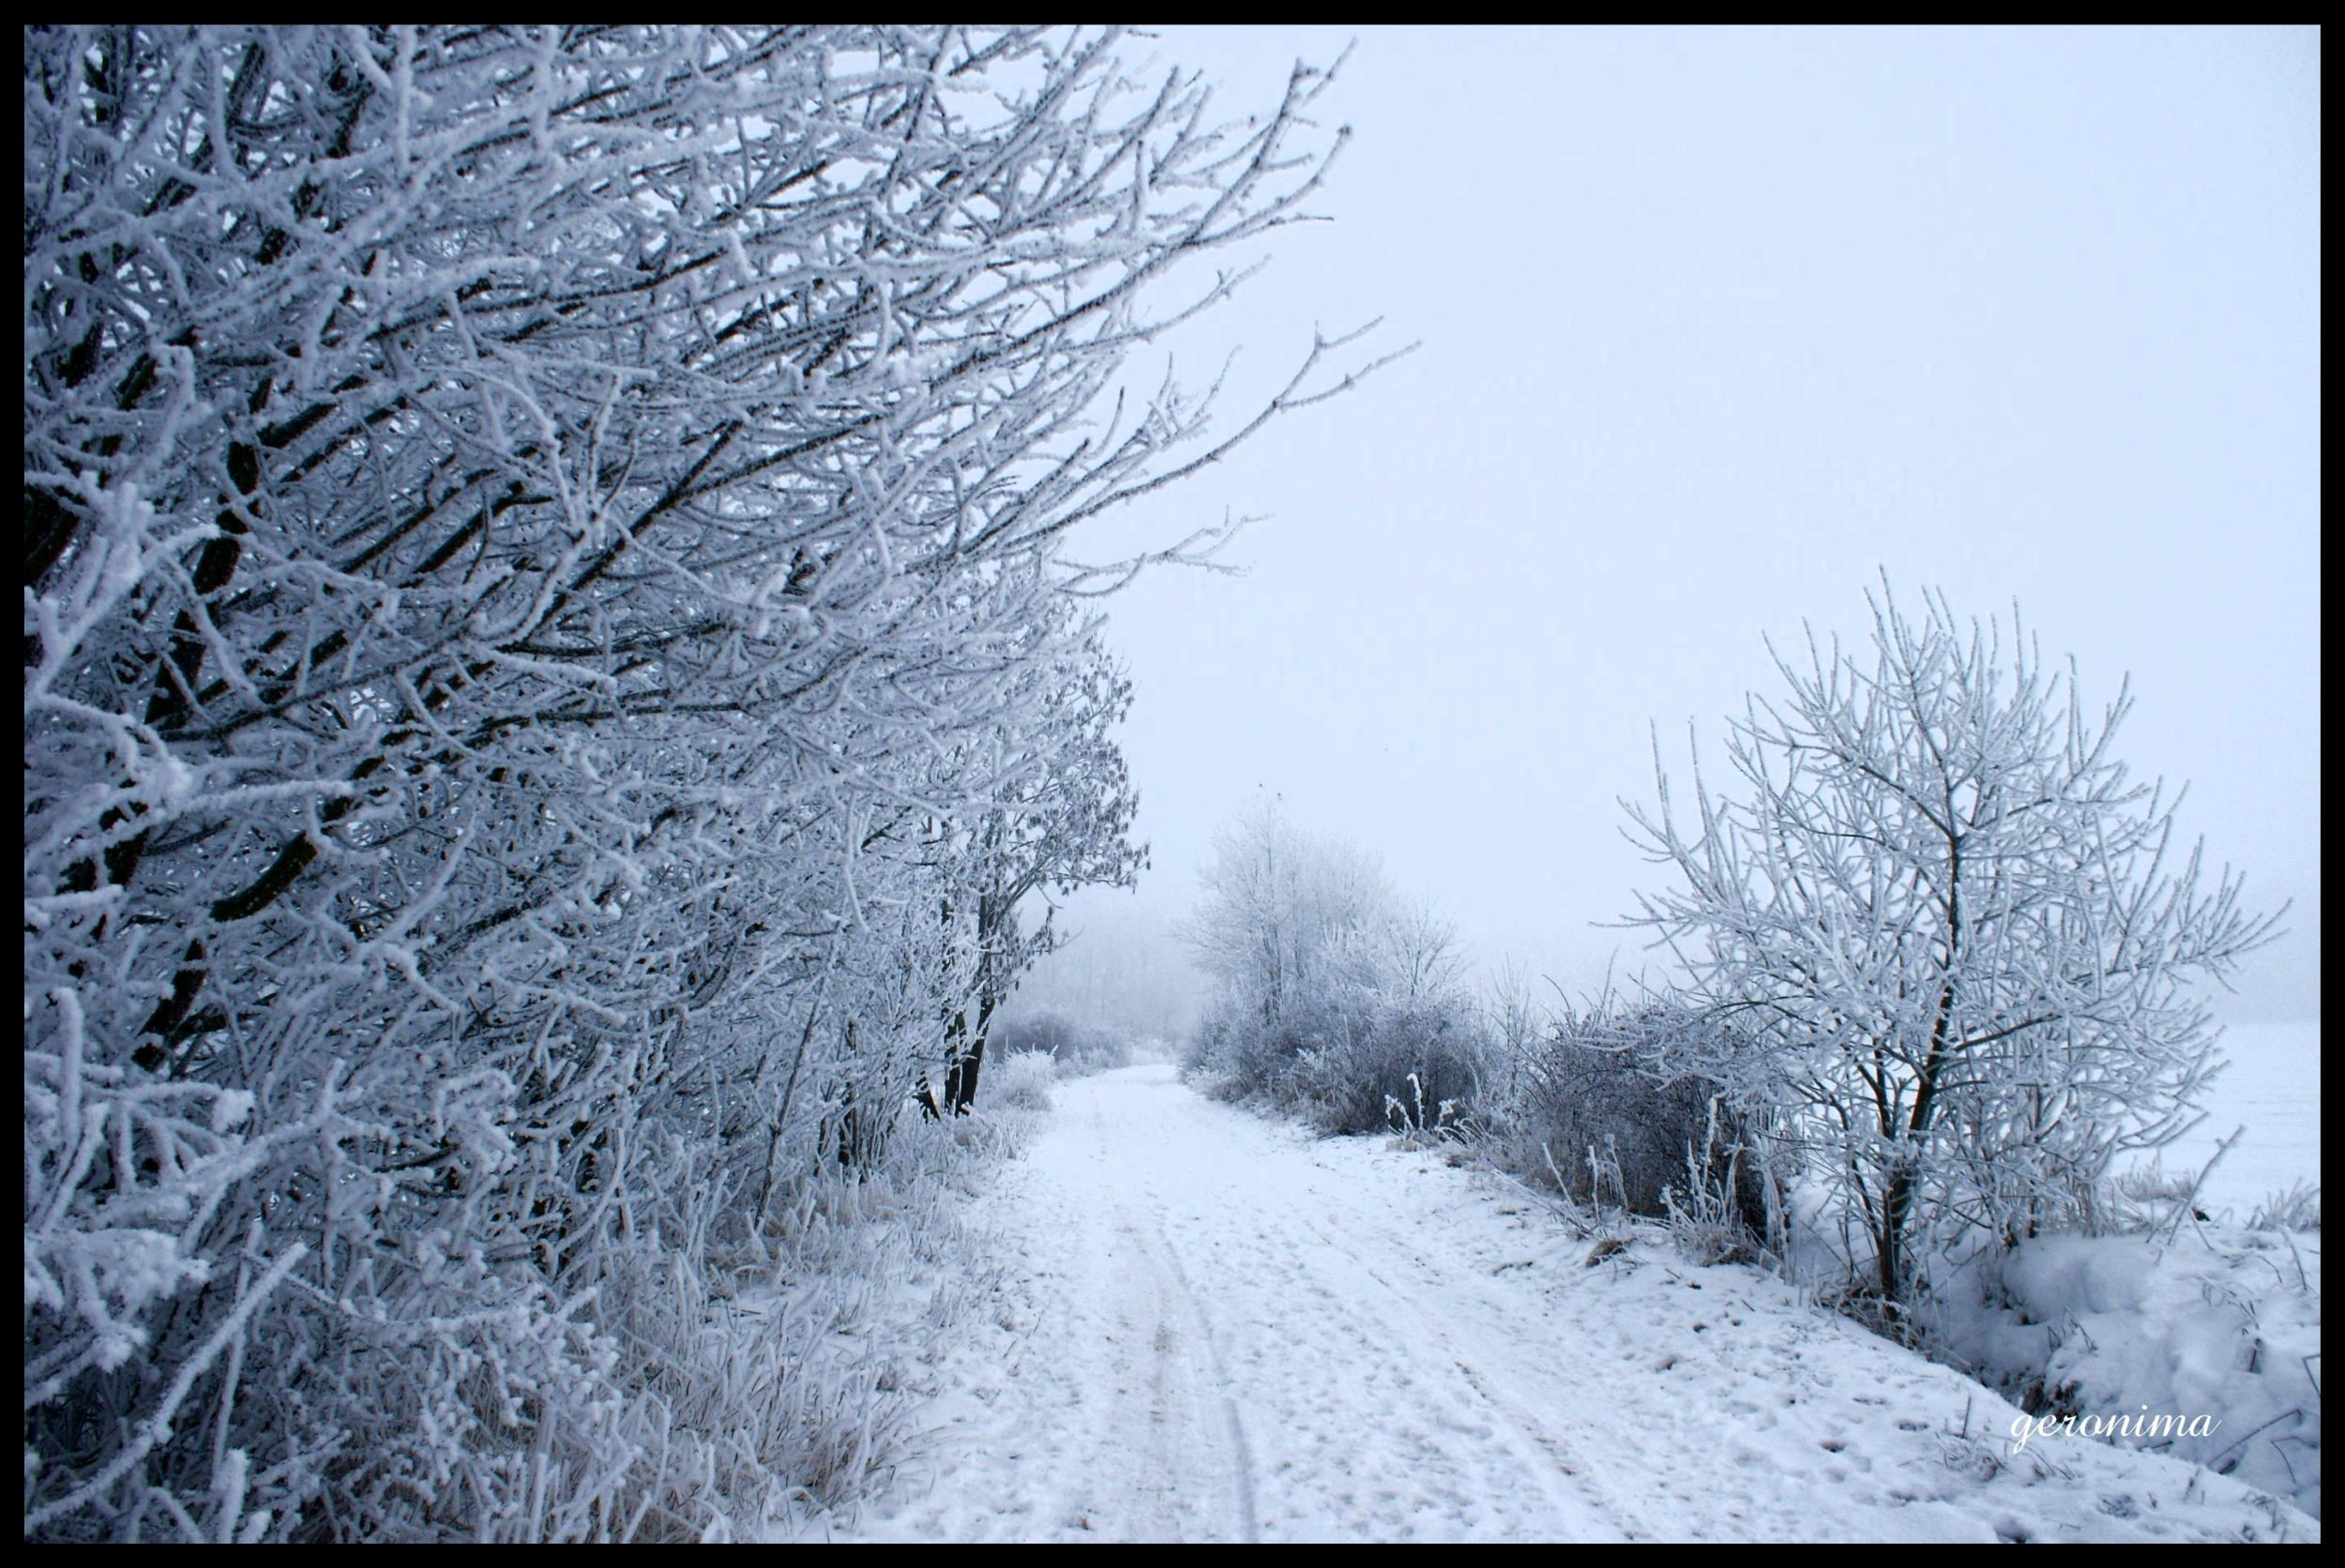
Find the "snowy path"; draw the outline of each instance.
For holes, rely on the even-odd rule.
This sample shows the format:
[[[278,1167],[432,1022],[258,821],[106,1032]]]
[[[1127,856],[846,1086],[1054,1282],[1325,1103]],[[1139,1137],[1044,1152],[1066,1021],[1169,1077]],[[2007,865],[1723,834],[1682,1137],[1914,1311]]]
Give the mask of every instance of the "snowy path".
[[[1596,1267],[1552,1216],[1499,1184],[1374,1139],[1324,1140],[1204,1100],[1153,1065],[1060,1085],[1051,1123],[988,1197],[1010,1283],[982,1321],[916,1380],[932,1430],[922,1458],[840,1534],[870,1539],[2191,1539],[2318,1534],[2313,1521],[2165,1460],[2055,1436],[2013,1458],[2002,1438],[2016,1411],[1962,1379],[1800,1306],[1786,1288],[1746,1268],[1696,1269],[1663,1243],[1640,1244]]]

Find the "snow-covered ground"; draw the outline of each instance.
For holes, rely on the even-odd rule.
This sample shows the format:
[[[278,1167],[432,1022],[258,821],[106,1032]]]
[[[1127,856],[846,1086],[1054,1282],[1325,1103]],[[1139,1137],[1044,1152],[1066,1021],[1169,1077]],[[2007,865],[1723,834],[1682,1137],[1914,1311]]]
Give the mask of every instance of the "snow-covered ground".
[[[2009,1389],[2039,1379],[2055,1406],[2096,1418],[2208,1415],[2215,1429],[2152,1441],[2164,1453],[2206,1464],[2316,1514],[2321,1513],[2321,1236],[2304,1226],[2307,1205],[2284,1215],[2266,1208],[2276,1197],[2320,1181],[2320,1028],[2318,1023],[2232,1026],[2223,1040],[2229,1064],[2211,1088],[2201,1125],[2156,1156],[2165,1180],[2141,1204],[2145,1216],[2171,1219],[2142,1234],[2096,1237],[2051,1236],[2030,1244],[2000,1272],[2001,1287],[1974,1310],[1956,1309],[1940,1328],[1952,1358]],[[2246,1132],[2206,1176],[2194,1207],[2203,1223],[2179,1213],[2171,1185],[2188,1186],[2224,1141],[2244,1125]]]
[[[2231,1212],[2243,1222],[2262,1201],[2299,1182],[2320,1181],[2321,1025],[2310,1023],[2232,1024],[2221,1041],[2228,1066],[2210,1088],[2205,1120],[2190,1134],[2158,1153],[2165,1171],[2196,1173],[2215,1153],[2219,1142],[2244,1124],[2248,1132],[2214,1169],[2201,1194],[2201,1206]]]
[[[1059,1086],[1051,1123],[985,1195],[1000,1289],[910,1381],[930,1429],[916,1458],[856,1515],[809,1523],[805,1535],[883,1540],[1227,1539],[2318,1539],[2318,1523],[2235,1483],[2165,1458],[2054,1434],[2013,1451],[2018,1410],[1964,1378],[1804,1305],[1784,1283],[1743,1267],[1697,1268],[1663,1239],[1638,1240],[1602,1260],[1519,1187],[1377,1139],[1324,1140],[1201,1098],[1155,1063]]]
[[[2202,1464],[2319,1515],[2322,1511],[2320,1349],[2322,1252],[2317,1232],[2249,1231],[2211,1223],[2186,1227],[2177,1238],[2050,1236],[2027,1243],[2000,1271],[2010,1311],[1985,1310],[1973,1323],[1972,1343],[1956,1346],[1959,1362],[1989,1372],[2005,1389],[2040,1376],[2053,1407],[2094,1418],[2106,1430],[2113,1418],[2167,1417],[2171,1424],[2120,1441]]]

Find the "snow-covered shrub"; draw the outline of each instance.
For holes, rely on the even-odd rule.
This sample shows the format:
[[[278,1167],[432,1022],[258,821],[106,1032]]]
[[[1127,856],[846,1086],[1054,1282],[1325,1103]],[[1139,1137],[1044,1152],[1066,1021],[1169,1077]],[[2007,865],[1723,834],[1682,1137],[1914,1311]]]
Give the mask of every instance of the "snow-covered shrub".
[[[1292,997],[1285,1014],[1266,1025],[1219,1005],[1209,1011],[1188,1048],[1184,1068],[1203,1091],[1227,1099],[1255,1099],[1298,1115],[1329,1134],[1356,1134],[1392,1129],[1407,1122],[1392,1106],[1413,1107],[1421,1096],[1436,1123],[1458,1124],[1473,1112],[1479,1093],[1481,1050],[1478,1022],[1469,1005],[1448,996],[1396,1003],[1363,987]]]
[[[1494,1158],[1533,1183],[1556,1183],[1579,1203],[1615,1203],[1634,1214],[1667,1218],[1674,1209],[1691,1221],[1735,1225],[1754,1239],[1768,1235],[1767,1156],[1745,1119],[1724,1101],[1721,1084],[1699,1075],[1671,1072],[1660,1063],[1665,1042],[1708,1026],[1689,1008],[1656,1002],[1632,1006],[1616,1003],[1558,1017],[1505,1075],[1510,1090],[1487,1118]]]
[[[1183,1080],[1218,1098],[1233,1097],[1218,1093],[1220,1078],[1211,1063],[1226,1045],[1231,1022],[1220,1009],[1208,1006],[1192,1028],[1174,1042],[1173,1062]]]
[[[1410,1004],[1373,1007],[1348,1018],[1321,1046],[1299,1052],[1283,1088],[1300,1111],[1323,1130],[1339,1135],[1415,1127],[1424,1130],[1462,1124],[1477,1108],[1480,1079],[1480,1042],[1471,1010],[1448,998]]]
[[[1128,1065],[1132,1055],[1130,1039],[1118,1031],[1079,1021],[1052,1009],[1028,1010],[1014,1007],[994,1021],[991,1037],[994,1048],[1009,1052],[1040,1052],[1051,1058],[1061,1077],[1104,1071]]]
[[[1310,1005],[1299,1001],[1288,1015],[1271,1022],[1219,997],[1208,1007],[1185,1050],[1182,1068],[1203,1092],[1218,1098],[1238,1101],[1259,1098],[1279,1100],[1284,1096],[1298,1061],[1306,1052],[1324,1046],[1328,1036]]]
[[[1057,1075],[1052,1057],[1040,1052],[1023,1051],[1005,1057],[995,1070],[998,1075],[991,1089],[992,1099],[1003,1105],[1027,1110],[1048,1110],[1051,1104],[1051,1087]]]

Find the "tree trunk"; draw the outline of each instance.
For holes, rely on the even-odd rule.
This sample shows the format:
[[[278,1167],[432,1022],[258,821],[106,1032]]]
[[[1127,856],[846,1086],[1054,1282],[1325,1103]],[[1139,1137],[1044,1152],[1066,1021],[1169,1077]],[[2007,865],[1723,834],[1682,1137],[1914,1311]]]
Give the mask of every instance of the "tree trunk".
[[[1913,1203],[1914,1182],[1911,1171],[1901,1168],[1893,1172],[1887,1184],[1877,1241],[1878,1259],[1878,1284],[1885,1323],[1902,1320],[1901,1305],[1908,1287],[1903,1234]]]
[[[956,1114],[967,1114],[973,1105],[982,1066],[994,1003],[991,995],[981,998],[977,1023],[967,1048],[957,1061],[948,1089]]]

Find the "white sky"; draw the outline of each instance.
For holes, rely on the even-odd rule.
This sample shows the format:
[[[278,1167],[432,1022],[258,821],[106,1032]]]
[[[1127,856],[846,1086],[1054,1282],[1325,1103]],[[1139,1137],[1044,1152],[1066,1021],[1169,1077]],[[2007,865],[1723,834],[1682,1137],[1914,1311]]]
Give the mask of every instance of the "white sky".
[[[1170,538],[1228,512],[1268,515],[1233,548],[1245,578],[1161,572],[1112,601],[1110,640],[1134,670],[1139,699],[1125,735],[1156,868],[1106,922],[1186,910],[1216,826],[1263,790],[1280,793],[1293,819],[1378,852],[1397,884],[1441,908],[1484,960],[1510,954],[1575,988],[1642,960],[1640,933],[1597,928],[1661,876],[1621,839],[1618,796],[1650,797],[1649,722],[1681,762],[1688,718],[1714,758],[1745,690],[1776,686],[1760,637],[1797,638],[1802,619],[1862,642],[1865,589],[1884,565],[1905,598],[1940,585],[1963,613],[2006,613],[2015,596],[2050,656],[2076,656],[2095,707],[2131,672],[2139,703],[2117,749],[2140,775],[2192,781],[2183,825],[2247,873],[2251,902],[2296,901],[2287,942],[2254,961],[2226,1017],[2311,1016],[2319,943],[2319,41],[2315,31],[1705,32],[1368,30],[1324,105],[1355,135],[1316,207],[1336,221],[1279,231],[1268,272],[1171,347],[1194,380],[1242,343],[1237,398],[1271,390],[1309,347],[1311,330],[1385,317],[1381,342],[1424,346],[1350,396],[1263,432],[1250,447],[1088,543]],[[1131,55],[1203,68],[1225,114],[1265,110],[1296,55],[1331,61],[1353,29],[1161,27]]]

